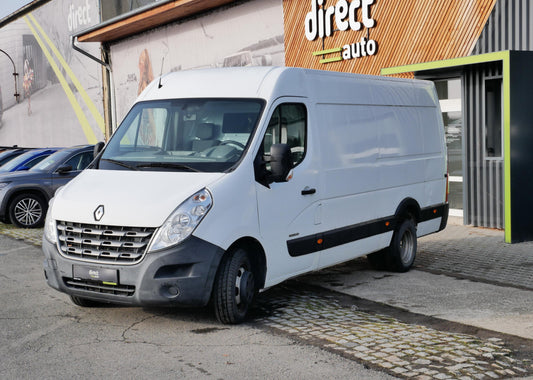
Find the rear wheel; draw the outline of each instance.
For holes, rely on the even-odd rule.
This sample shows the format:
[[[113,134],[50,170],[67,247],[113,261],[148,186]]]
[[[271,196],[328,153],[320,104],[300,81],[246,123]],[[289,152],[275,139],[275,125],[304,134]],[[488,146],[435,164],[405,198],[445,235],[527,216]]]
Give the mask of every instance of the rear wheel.
[[[30,194],[21,194],[15,197],[11,202],[9,206],[9,214],[11,222],[18,227],[27,228],[33,228],[41,226],[43,224],[47,207],[45,200],[40,195],[28,193]]]
[[[246,251],[241,248],[231,253],[229,253],[222,259],[215,283],[213,293],[213,304],[216,317],[221,323],[228,324],[237,324],[244,320],[255,295],[256,289],[254,276],[251,262]]]
[[[399,272],[406,272],[411,268],[416,258],[417,242],[417,230],[415,222],[411,219],[406,219],[401,222],[398,229],[394,233],[389,250],[389,256],[388,260],[390,269]]]

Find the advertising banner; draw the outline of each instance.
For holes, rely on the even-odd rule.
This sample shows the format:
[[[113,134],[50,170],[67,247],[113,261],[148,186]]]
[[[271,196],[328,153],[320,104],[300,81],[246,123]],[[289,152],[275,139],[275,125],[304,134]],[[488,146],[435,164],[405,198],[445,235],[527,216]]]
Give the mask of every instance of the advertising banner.
[[[99,23],[99,0],[54,0],[6,25],[0,31],[0,44],[5,53],[0,55],[0,110],[0,146],[18,145],[28,147],[59,147],[103,141],[104,131],[102,81],[101,66],[71,48],[70,36],[74,33]],[[85,44],[83,48],[96,56],[100,56],[99,44]],[[16,78],[19,97],[15,98],[14,68],[18,74]],[[10,57],[16,68],[8,61]]]

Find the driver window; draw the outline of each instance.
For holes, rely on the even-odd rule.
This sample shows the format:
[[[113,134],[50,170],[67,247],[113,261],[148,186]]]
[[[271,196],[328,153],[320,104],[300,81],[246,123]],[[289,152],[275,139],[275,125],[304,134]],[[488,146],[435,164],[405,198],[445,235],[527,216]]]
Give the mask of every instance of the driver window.
[[[305,105],[296,103],[288,103],[280,105],[274,110],[265,134],[263,141],[263,149],[264,155],[268,157],[270,154],[271,145],[281,143],[288,144],[292,154],[293,166],[297,166],[304,158],[306,149],[306,144],[307,114]]]
[[[64,163],[64,165],[68,165],[71,166],[73,171],[79,171],[83,170],[90,164],[93,159],[93,152],[88,151],[90,152],[85,152],[78,154],[74,156]]]

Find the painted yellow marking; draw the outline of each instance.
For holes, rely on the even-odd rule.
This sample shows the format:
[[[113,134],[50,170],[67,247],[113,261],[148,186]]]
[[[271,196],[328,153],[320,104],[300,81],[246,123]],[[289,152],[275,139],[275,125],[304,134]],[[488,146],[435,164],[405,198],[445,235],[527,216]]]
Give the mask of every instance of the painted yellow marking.
[[[96,107],[68,64],[63,57],[52,41],[45,32],[32,14],[27,15],[35,25],[46,42],[59,61],[62,66],[81,96],[99,127],[103,134],[105,134],[105,123],[103,118]]]
[[[97,141],[96,137],[88,121],[67,82],[46,46],[33,26],[27,17],[28,16],[23,16],[24,21],[25,21],[36,39],[43,52],[50,64],[69,100],[80,123],[89,144],[95,144]]]

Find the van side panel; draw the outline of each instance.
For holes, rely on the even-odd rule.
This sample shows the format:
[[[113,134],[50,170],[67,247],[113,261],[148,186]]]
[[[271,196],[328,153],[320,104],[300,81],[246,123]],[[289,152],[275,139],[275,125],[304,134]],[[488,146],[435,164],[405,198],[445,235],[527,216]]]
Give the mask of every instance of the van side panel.
[[[394,224],[394,215],[401,202],[407,198],[413,198],[424,212],[426,208],[444,203],[445,174],[446,170],[442,121],[435,91],[430,84],[363,78],[357,78],[352,81],[346,79],[332,87],[335,77],[327,77],[329,84],[325,80],[312,82],[322,84],[325,88],[315,90],[320,99],[316,106],[316,117],[322,154],[322,226],[324,236],[342,240],[343,228],[347,234],[361,233],[362,239],[329,247],[326,237],[319,261],[319,269],[379,250],[389,246],[394,229],[380,226],[389,218]],[[419,236],[438,231],[441,217],[419,223]],[[334,102],[324,102],[325,98],[334,98]]]
[[[376,175],[376,161],[378,157],[378,133],[371,107],[360,105],[334,104],[316,104],[316,118],[319,128],[317,128],[322,150],[322,165],[323,187],[322,194],[329,199],[355,194],[361,194],[366,193],[379,187],[379,179]],[[337,220],[338,225],[344,225],[349,220]],[[359,211],[362,219],[367,218],[366,213]],[[366,194],[365,197],[371,197],[373,194]],[[354,221],[352,216],[349,221]],[[371,200],[367,199],[364,203]]]

